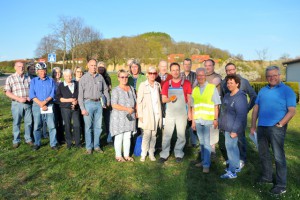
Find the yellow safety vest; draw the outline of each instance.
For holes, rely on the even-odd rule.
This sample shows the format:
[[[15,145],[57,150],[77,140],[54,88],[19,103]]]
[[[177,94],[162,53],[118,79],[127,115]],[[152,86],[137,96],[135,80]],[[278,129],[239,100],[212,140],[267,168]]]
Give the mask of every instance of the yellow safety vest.
[[[212,101],[212,97],[215,90],[215,85],[207,83],[207,84],[202,94],[200,94],[200,90],[199,86],[197,86],[193,89],[192,94],[192,96],[194,100],[194,119],[200,119],[200,118],[204,120],[214,120],[214,102]]]

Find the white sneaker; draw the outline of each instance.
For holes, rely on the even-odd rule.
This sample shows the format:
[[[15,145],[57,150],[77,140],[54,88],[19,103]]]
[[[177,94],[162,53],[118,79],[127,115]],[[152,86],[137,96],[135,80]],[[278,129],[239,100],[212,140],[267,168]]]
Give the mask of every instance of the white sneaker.
[[[239,169],[242,170],[242,169],[245,165],[244,161],[240,160],[240,165]]]
[[[149,159],[152,161],[156,161],[155,155],[154,157],[153,155],[151,156],[150,154]]]
[[[140,159],[141,162],[145,162],[145,157],[143,155]]]

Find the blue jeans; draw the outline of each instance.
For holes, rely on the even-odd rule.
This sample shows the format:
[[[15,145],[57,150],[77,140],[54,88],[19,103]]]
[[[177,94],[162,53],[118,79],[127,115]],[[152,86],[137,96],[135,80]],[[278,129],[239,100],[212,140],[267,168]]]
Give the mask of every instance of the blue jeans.
[[[275,158],[276,172],[276,186],[281,187],[286,187],[287,177],[287,170],[285,154],[284,147],[284,143],[287,125],[280,128],[275,126],[267,127],[259,126],[257,130],[258,144],[258,150],[261,162],[262,170],[262,177],[263,179],[272,181],[273,180],[272,176],[273,172],[272,167],[272,157],[269,150],[269,146],[271,146]]]
[[[84,105],[86,110],[89,114],[86,116],[84,116],[85,128],[85,136],[86,150],[90,150],[94,148],[100,148],[100,137],[102,130],[102,107],[100,101],[96,102],[88,100],[87,99],[84,103]],[[92,137],[92,131],[94,135],[93,139]]]
[[[226,147],[229,164],[229,166],[228,170],[232,172],[233,173],[235,173],[236,169],[239,168],[240,164],[240,154],[238,146],[238,137],[232,138],[231,137],[229,132],[225,132],[225,145]]]
[[[56,137],[56,132],[55,125],[54,121],[55,121],[54,117],[54,113],[42,114],[41,115],[40,108],[36,103],[33,103],[32,109],[34,120],[34,133],[33,131],[35,141],[34,144],[38,146],[42,145],[41,144],[41,138],[43,123],[44,120],[46,120],[47,126],[49,131],[50,139],[50,146],[52,147],[56,146],[57,142]]]
[[[196,123],[196,127],[197,133],[199,139],[201,151],[201,158],[203,167],[208,168],[209,168],[211,163],[210,159],[211,153],[210,136],[210,129],[211,125],[201,125],[200,123]]]
[[[24,111],[25,112],[24,116],[24,120],[25,136],[24,134],[25,142],[27,143],[32,141],[31,135],[32,123],[32,114],[31,107],[32,107],[30,104],[20,103],[16,101],[12,101],[11,109],[12,113],[13,121],[13,134],[14,138],[13,140],[13,144],[16,144],[21,142],[20,135],[20,130],[21,122],[23,115]]]

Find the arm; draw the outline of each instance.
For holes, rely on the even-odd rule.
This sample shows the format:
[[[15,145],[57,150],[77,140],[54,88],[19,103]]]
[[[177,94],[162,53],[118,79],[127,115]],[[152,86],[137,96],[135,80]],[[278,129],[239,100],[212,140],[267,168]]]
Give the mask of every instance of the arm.
[[[138,91],[137,100],[137,115],[140,121],[143,122],[143,117],[142,119],[143,113],[143,107],[144,91],[144,85],[142,82]]]
[[[276,124],[278,125],[275,125],[280,127],[280,125],[283,126],[285,126],[292,118],[296,113],[296,108],[294,107],[288,107],[288,111],[284,117],[284,118],[279,121],[279,124],[281,125]]]
[[[249,81],[246,80],[245,82],[247,90],[247,93],[250,99],[248,105],[248,112],[252,109],[255,104],[255,102],[257,95],[255,91],[250,84]]]
[[[5,94],[6,94],[6,96],[13,100],[17,101],[21,103],[24,103],[28,100],[26,98],[22,98],[15,95],[10,91],[7,90]]]
[[[101,75],[103,86],[102,84],[103,89],[103,93],[106,99],[106,103],[109,108],[110,104],[110,100],[109,89],[103,77]]]
[[[257,129],[256,123],[258,116],[259,107],[258,104],[255,104],[253,108],[252,114],[251,125],[250,132],[253,136],[254,132],[256,132],[256,127]]]
[[[214,108],[215,108],[214,111],[214,122],[213,120],[214,129],[217,129],[218,125],[218,119],[219,109],[219,105],[215,105]]]
[[[191,115],[192,111],[190,104],[191,106],[190,97],[191,99],[191,94],[187,94],[187,98],[188,102],[187,101],[188,107],[188,120],[191,121],[192,119],[192,113]]]

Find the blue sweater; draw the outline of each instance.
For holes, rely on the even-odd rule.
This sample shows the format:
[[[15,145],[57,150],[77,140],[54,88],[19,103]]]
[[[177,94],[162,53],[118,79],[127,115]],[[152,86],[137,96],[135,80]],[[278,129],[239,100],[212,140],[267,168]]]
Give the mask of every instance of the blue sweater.
[[[239,90],[235,95],[231,96],[230,97],[230,93],[225,94],[223,101],[223,103],[221,106],[221,110],[219,126],[220,129],[229,132],[233,132],[239,134],[243,132],[245,130],[247,121],[248,105],[246,94],[241,90]]]

